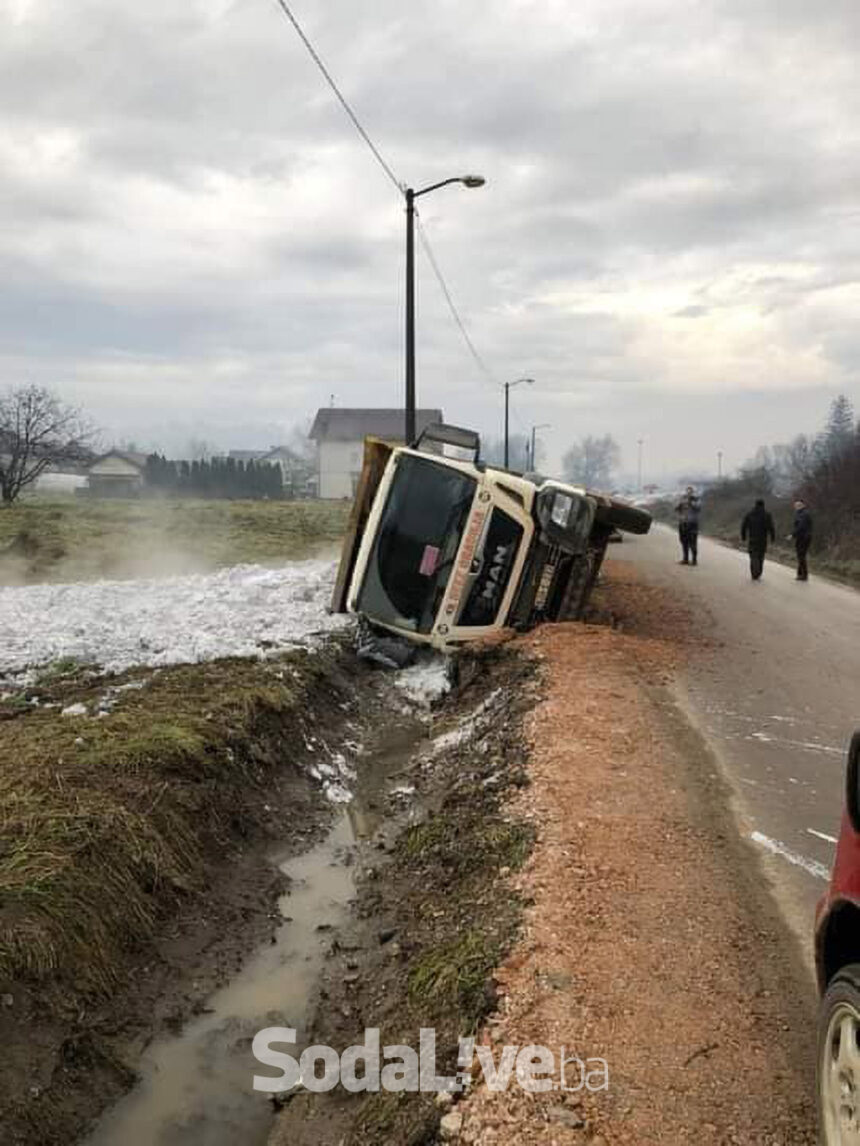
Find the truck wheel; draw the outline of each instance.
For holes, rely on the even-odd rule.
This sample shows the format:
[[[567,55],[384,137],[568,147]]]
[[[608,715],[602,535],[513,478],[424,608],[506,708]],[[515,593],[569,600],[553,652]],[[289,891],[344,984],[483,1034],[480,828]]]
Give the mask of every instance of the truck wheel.
[[[817,1069],[817,1098],[822,1146],[847,1146],[860,1141],[860,965],[854,964],[843,968],[831,982],[823,998],[819,1015]]]
[[[609,506],[598,505],[596,513],[596,520],[629,533],[638,534],[648,534],[652,519],[650,513],[628,503],[612,498]]]

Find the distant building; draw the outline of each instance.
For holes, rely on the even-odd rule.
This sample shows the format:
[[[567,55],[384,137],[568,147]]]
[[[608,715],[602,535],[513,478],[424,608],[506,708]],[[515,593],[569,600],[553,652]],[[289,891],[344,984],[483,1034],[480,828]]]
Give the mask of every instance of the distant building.
[[[285,497],[316,497],[317,476],[315,463],[307,457],[303,457],[289,446],[273,446],[268,449],[232,449],[223,457],[246,466],[249,462],[279,465],[281,472]]]
[[[317,446],[318,490],[320,498],[352,498],[361,471],[364,437],[371,436],[402,444],[404,440],[404,409],[376,408],[352,409],[331,407],[319,409],[308,436]],[[416,427],[419,434],[428,425],[443,420],[442,411],[437,409],[416,410]]]
[[[133,497],[141,494],[146,482],[146,454],[128,451],[113,450],[97,458],[87,469],[87,491],[90,497]]]
[[[317,477],[313,463],[307,457],[303,457],[287,446],[277,446],[261,454],[256,460],[262,463],[278,465],[281,470],[285,497],[298,497],[317,496]]]
[[[240,461],[244,463],[250,461],[256,461],[261,459],[269,452],[264,449],[232,449],[228,451],[227,457],[236,461]]]

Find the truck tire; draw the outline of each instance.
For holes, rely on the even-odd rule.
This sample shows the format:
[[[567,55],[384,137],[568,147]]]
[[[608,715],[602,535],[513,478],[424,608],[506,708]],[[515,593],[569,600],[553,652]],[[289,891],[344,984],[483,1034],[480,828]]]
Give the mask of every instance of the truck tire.
[[[596,520],[629,533],[642,535],[648,533],[652,519],[650,513],[628,503],[612,498],[608,506],[598,504],[596,515]]]

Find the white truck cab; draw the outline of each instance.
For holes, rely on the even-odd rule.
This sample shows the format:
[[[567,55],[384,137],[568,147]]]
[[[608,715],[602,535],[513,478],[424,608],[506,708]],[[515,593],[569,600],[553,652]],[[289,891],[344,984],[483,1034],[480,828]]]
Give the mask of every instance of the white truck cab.
[[[372,625],[416,642],[447,650],[511,627],[525,628],[541,619],[580,617],[610,534],[618,527],[647,532],[651,517],[641,510],[563,482],[485,465],[479,461],[479,435],[454,426],[430,426],[413,447],[392,446],[369,438],[332,607],[361,615]]]

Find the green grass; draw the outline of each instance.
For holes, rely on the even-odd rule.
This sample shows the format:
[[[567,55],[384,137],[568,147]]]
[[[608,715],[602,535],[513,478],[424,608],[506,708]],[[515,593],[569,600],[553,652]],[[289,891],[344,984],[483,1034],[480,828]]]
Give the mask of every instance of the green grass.
[[[308,711],[308,696],[325,687],[328,657],[297,652],[269,662],[235,660],[124,675],[148,681],[143,689],[124,692],[110,716],[99,720],[95,710],[108,682],[85,674],[54,674],[0,704],[0,979],[40,981],[59,975],[76,990],[103,992],[111,986],[123,953],[151,934],[159,916],[180,898],[205,885],[207,866],[237,832],[243,838],[256,822],[268,780],[289,767],[291,738]],[[76,701],[88,705],[88,716],[64,719],[61,707]],[[28,704],[31,695],[38,695],[39,706]],[[278,678],[286,663],[292,671]]]
[[[206,570],[237,563],[277,564],[333,550],[342,535],[349,510],[348,503],[202,500],[140,500],[50,499],[32,498],[0,510],[0,585],[165,575]]]
[[[476,927],[460,935],[455,941],[427,952],[412,968],[409,980],[409,993],[412,1002],[431,1007],[436,1006],[455,1008],[466,1031],[475,1029],[486,1011],[486,982],[501,959],[503,946],[498,939]]]

